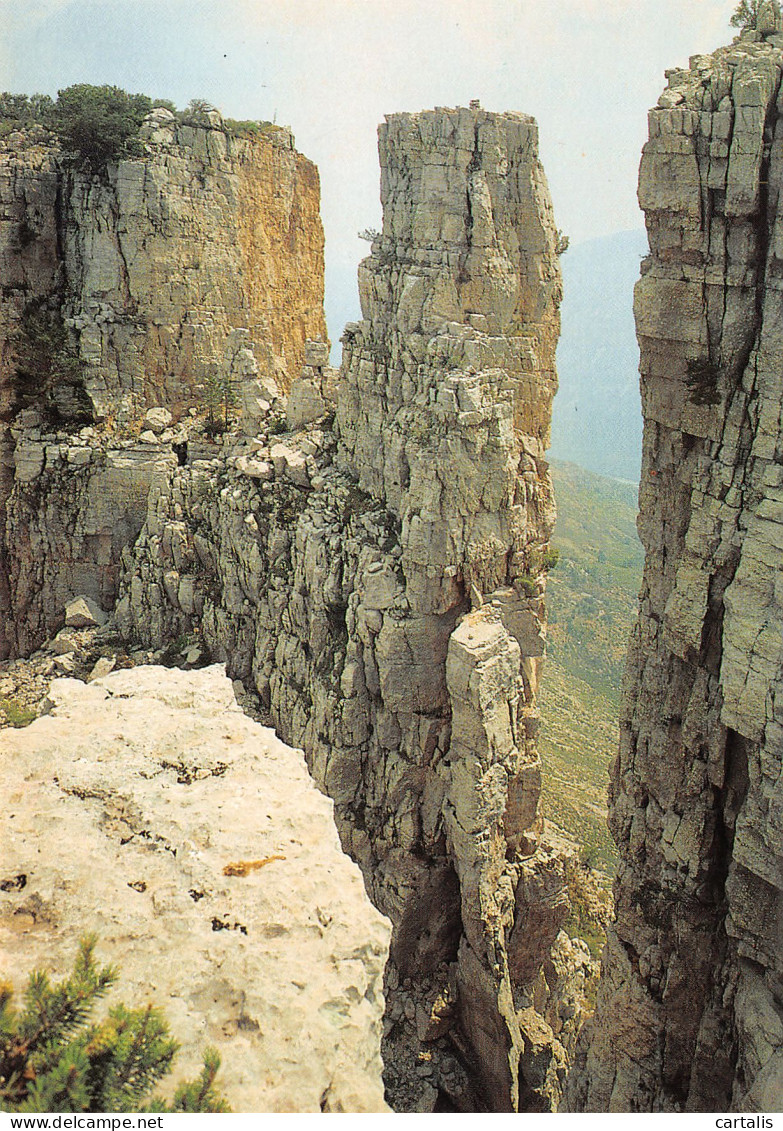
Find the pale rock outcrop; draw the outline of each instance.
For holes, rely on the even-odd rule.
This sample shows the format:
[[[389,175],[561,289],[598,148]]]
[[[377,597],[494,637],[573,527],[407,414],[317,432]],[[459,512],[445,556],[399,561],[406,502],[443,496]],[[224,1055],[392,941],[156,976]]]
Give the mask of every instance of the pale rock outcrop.
[[[0,569],[8,584],[6,603],[0,602],[0,640],[13,655],[24,655],[53,635],[63,623],[64,610],[72,599],[82,595],[94,601],[99,609],[111,609],[116,598],[121,551],[136,539],[145,519],[149,494],[154,484],[164,482],[168,471],[177,463],[170,444],[131,442],[106,447],[90,428],[75,434],[63,433],[51,437],[13,427],[15,475],[5,510],[5,531],[0,547]]]
[[[305,344],[304,364],[300,376],[291,383],[287,399],[287,422],[290,429],[296,429],[308,426],[321,419],[335,409],[336,386],[337,371],[329,366],[330,352],[329,342],[309,340]]]
[[[777,1111],[783,1103],[783,1022],[780,999],[783,923],[783,715],[783,594],[780,569],[783,546],[783,331],[780,318],[783,211],[782,40],[778,5],[764,4],[757,24],[726,49],[692,59],[688,70],[669,73],[670,86],[650,115],[650,136],[642,158],[639,192],[651,243],[635,298],[645,421],[639,529],[647,554],[640,613],[629,653],[619,756],[612,770],[610,823],[620,851],[616,904],[595,1021],[581,1039],[579,1063],[569,1079],[568,1108],[585,1111]]]
[[[334,429],[329,416],[285,435],[267,434],[209,460],[188,458],[150,498],[147,523],[135,545],[125,551],[117,620],[124,634],[149,647],[192,633],[258,696],[284,739],[302,746],[315,779],[332,798],[343,845],[361,865],[371,898],[393,923],[384,1057],[392,1105],[405,1110],[432,1110],[441,1096],[460,1109],[553,1109],[557,1104],[568,1056],[585,1009],[590,960],[559,931],[567,912],[565,863],[543,838],[537,812],[541,770],[536,750],[538,668],[543,654],[545,554],[555,513],[546,461],[560,292],[557,238],[531,118],[474,109],[392,115],[380,129],[384,229],[360,269],[364,321],[347,326]],[[307,347],[308,380],[326,372],[326,343]]]
[[[358,868],[342,853],[332,818],[332,804],[312,785],[303,757],[240,712],[223,670],[217,667],[188,672],[143,666],[87,683],[60,679],[50,687],[51,712],[23,730],[0,732],[4,790],[0,900],[0,956],[18,991],[33,968],[65,974],[81,933],[96,932],[100,960],[118,964],[121,976],[111,998],[138,1007],[150,1000],[162,1008],[181,1047],[172,1081],[197,1074],[205,1047],[216,1046],[223,1060],[218,1081],[233,1110],[241,1112],[384,1112],[380,1051],[383,970],[389,941],[389,925],[368,901]]]
[[[290,132],[274,127],[250,140],[231,136],[221,128],[200,128],[167,120],[164,127],[147,131],[145,157],[110,164],[104,177],[74,170],[61,162],[57,148],[31,137],[24,145],[4,143],[0,171],[0,261],[5,285],[0,314],[1,336],[13,334],[23,307],[34,300],[54,300],[72,333],[85,368],[84,382],[96,411],[116,414],[123,398],[131,408],[161,403],[176,410],[193,403],[196,389],[222,361],[226,343],[235,327],[248,329],[248,345],[260,368],[286,388],[303,364],[305,338],[323,336],[323,236],[319,213],[319,187],[316,167],[294,149]],[[5,342],[5,380],[14,357]]]
[[[86,451],[75,436],[78,426],[102,419],[109,434],[101,439],[102,448],[117,448],[122,430],[148,445],[174,440],[167,427],[203,401],[206,386],[218,379],[230,381],[238,398],[244,429],[252,435],[303,365],[306,339],[326,336],[323,309],[323,245],[317,169],[294,149],[290,132],[272,126],[251,140],[230,136],[217,118],[204,128],[178,123],[167,110],[157,109],[142,128],[145,156],[109,165],[103,176],[77,170],[63,161],[55,143],[38,126],[0,141],[0,538],[0,656],[29,652],[50,634],[67,598],[83,591],[109,609],[116,598],[115,576],[119,550],[135,538],[155,467],[165,452],[146,452],[131,479],[115,468],[108,483],[102,465],[113,456]],[[50,389],[44,372],[19,378],[20,341],[29,315],[51,319],[64,332],[70,360]],[[52,575],[62,561],[80,573],[73,589],[64,574]],[[91,501],[118,519],[114,532]],[[67,457],[66,477],[56,470]]]
[[[67,605],[65,611],[65,626],[71,628],[97,627],[106,624],[107,616],[93,600],[84,596],[79,596]]]

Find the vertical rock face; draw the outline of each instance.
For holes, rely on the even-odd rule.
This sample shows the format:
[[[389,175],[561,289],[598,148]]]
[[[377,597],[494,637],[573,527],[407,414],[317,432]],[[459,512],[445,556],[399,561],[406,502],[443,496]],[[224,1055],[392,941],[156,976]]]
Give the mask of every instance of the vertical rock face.
[[[326,336],[323,314],[323,235],[319,212],[319,182],[316,167],[294,149],[290,132],[276,128],[251,140],[232,137],[218,126],[207,128],[180,125],[166,110],[155,110],[140,131],[146,150],[144,158],[120,161],[98,176],[64,166],[56,148],[41,143],[34,132],[5,145],[0,155],[0,262],[4,283],[0,319],[4,348],[3,387],[7,397],[15,361],[12,343],[24,307],[37,300],[56,302],[84,365],[84,384],[97,412],[116,416],[122,407],[162,403],[175,411],[195,403],[198,387],[224,360],[227,343],[235,326],[249,329],[249,345],[260,369],[286,388],[303,364],[305,339]]]
[[[779,313],[783,288],[783,122],[781,96],[783,53],[775,5],[765,4],[763,29],[744,33],[732,47],[692,59],[689,70],[669,72],[669,86],[650,115],[650,137],[642,157],[639,196],[646,215],[651,249],[635,294],[645,425],[639,528],[647,553],[640,612],[629,655],[619,757],[612,771],[610,822],[622,856],[616,890],[617,918],[610,939],[595,1021],[581,1041],[580,1063],[569,1079],[570,1110],[778,1110],[783,1096],[781,993],[783,795],[781,791],[783,618],[780,564],[783,545],[783,327]]]
[[[317,169],[294,149],[290,133],[276,128],[250,141],[231,137],[221,128],[183,127],[165,110],[155,110],[141,129],[146,156],[112,165],[101,176],[72,170],[36,130],[9,136],[0,147],[0,413],[0,657],[40,644],[62,613],[62,590],[73,584],[110,607],[116,595],[119,531],[112,519],[119,514],[127,527],[125,545],[137,536],[152,474],[142,452],[127,456],[117,450],[123,429],[136,427],[149,406],[164,404],[177,418],[203,399],[204,383],[221,374],[242,380],[246,399],[252,388],[285,389],[301,369],[306,338],[326,337],[323,310],[323,246]],[[136,475],[113,475],[110,514],[96,513],[90,502],[109,493],[101,484],[86,485],[93,468],[105,465],[106,453],[75,435],[79,427],[100,420],[114,435],[97,446],[116,449],[109,462],[135,462]],[[62,336],[54,345],[40,336],[41,319]],[[67,505],[68,521],[57,513]]]
[[[177,468],[151,499],[146,527],[126,559],[117,619],[124,632],[151,646],[194,631],[231,672],[257,690],[282,736],[305,749],[312,774],[332,798],[343,844],[361,865],[372,899],[395,924],[387,983],[387,1083],[395,1106],[431,1110],[442,1094],[459,1107],[550,1109],[556,1105],[581,1012],[590,957],[560,931],[567,909],[564,859],[544,843],[537,814],[541,770],[535,746],[537,678],[543,647],[546,550],[555,510],[543,452],[548,437],[560,285],[554,226],[531,118],[472,109],[390,116],[380,133],[384,226],[360,272],[364,319],[347,327],[334,431],[329,414],[314,422],[318,397],[288,414],[308,428],[252,441],[253,450]]]

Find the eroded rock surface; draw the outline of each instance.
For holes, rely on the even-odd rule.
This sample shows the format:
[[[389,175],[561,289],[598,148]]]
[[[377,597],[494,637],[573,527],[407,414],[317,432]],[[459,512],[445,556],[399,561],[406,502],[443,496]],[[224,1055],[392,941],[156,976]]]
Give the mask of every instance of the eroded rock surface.
[[[82,596],[107,609],[119,593],[115,619],[129,647],[221,660],[253,693],[283,739],[304,748],[313,777],[333,800],[342,845],[361,866],[370,897],[393,923],[384,1055],[390,1101],[401,1110],[552,1110],[557,1104],[594,973],[587,948],[561,931],[568,911],[566,852],[548,840],[538,814],[537,689],[544,648],[546,562],[555,506],[546,462],[561,286],[555,228],[532,119],[520,114],[492,114],[475,107],[391,116],[380,130],[384,225],[359,271],[363,319],[345,329],[343,368],[336,383],[325,341],[307,341],[286,411],[256,346],[252,309],[227,293],[211,315],[203,259],[193,260],[186,319],[218,328],[196,339],[182,328],[173,384],[144,369],[139,434],[126,439],[110,419],[52,436],[30,407],[13,408],[13,485],[6,510],[7,577],[14,593],[12,648],[25,652],[57,631],[70,598]],[[161,173],[180,186],[179,171],[208,178],[205,222],[230,225],[217,238],[228,291],[245,284],[230,237],[238,221],[226,194],[245,183],[220,129],[173,137],[165,115],[150,122],[149,159],[119,165],[141,209]],[[135,364],[129,326],[146,342],[167,341],[151,308],[78,330],[96,349],[88,357],[122,401],[124,367]],[[211,444],[182,410],[203,362],[237,383],[243,426]],[[115,264],[116,226],[101,204],[114,182],[81,186],[73,205],[98,218],[92,247],[75,253],[77,294],[94,293],[101,263]],[[137,209],[128,215],[135,225],[159,227]],[[97,405],[103,387],[91,377],[85,386]],[[123,360],[104,368],[106,341]],[[187,204],[177,189],[170,210]]]
[[[323,243],[317,168],[294,149],[290,133],[276,127],[250,141],[230,136],[216,121],[209,129],[179,124],[168,111],[156,110],[142,128],[145,157],[117,162],[99,176],[70,168],[37,128],[0,142],[0,568],[0,656],[28,653],[56,629],[64,597],[85,593],[109,609],[115,600],[118,551],[137,537],[155,469],[154,445],[162,432],[171,459],[171,435],[143,416],[154,405],[174,414],[174,428],[192,407],[202,405],[211,381],[230,380],[251,426],[301,371],[307,338],[325,338],[323,307]],[[78,431],[102,421],[102,437],[79,438]]]
[[[783,251],[783,124],[781,92],[783,53],[778,5],[763,4],[763,21],[728,48],[692,59],[689,69],[669,72],[669,86],[650,115],[650,136],[642,159],[639,194],[646,216],[651,249],[635,294],[645,425],[639,529],[647,553],[640,612],[629,655],[619,757],[612,771],[610,823],[620,851],[616,910],[595,1021],[581,1041],[580,1063],[569,1079],[569,1108],[587,1111],[779,1111],[783,1100],[783,1035],[781,941],[783,937],[782,641],[781,551],[783,547],[783,329],[780,316]]]
[[[0,819],[3,850],[0,881],[0,965],[20,992],[28,972],[38,968],[65,975],[80,934],[96,932],[100,959],[119,965],[122,974],[111,996],[138,1008],[150,1000],[162,1008],[181,1047],[171,1083],[197,1074],[205,1046],[215,1046],[223,1057],[219,1083],[235,1112],[385,1112],[380,1054],[384,970],[390,926],[368,901],[359,869],[342,853],[332,817],[332,803],[314,787],[301,754],[243,715],[221,667],[188,672],[141,666],[85,684],[73,679],[55,680],[50,689],[51,711],[25,729],[0,731],[4,803]]]
[[[190,459],[155,486],[145,528],[126,554],[117,619],[123,632],[148,647],[193,633],[261,698],[282,737],[303,747],[315,779],[333,799],[343,845],[361,865],[372,900],[394,923],[385,1052],[390,1097],[399,1108],[429,1110],[442,1101],[462,1109],[552,1109],[558,1102],[568,1058],[585,1008],[590,956],[560,931],[568,908],[563,856],[545,843],[537,813],[541,769],[536,749],[538,671],[544,649],[545,556],[555,512],[546,462],[560,293],[556,230],[537,152],[536,125],[524,115],[491,114],[476,108],[390,116],[380,130],[384,227],[359,271],[364,320],[347,326],[334,427],[327,397],[320,420],[324,357],[307,357],[308,411],[289,412],[289,423],[307,425],[281,436],[268,431],[214,460]]]

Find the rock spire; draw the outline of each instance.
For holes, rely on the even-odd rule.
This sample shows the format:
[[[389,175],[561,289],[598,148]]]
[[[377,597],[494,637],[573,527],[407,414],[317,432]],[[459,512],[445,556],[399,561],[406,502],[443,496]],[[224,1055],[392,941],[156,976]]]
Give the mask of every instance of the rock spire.
[[[460,1109],[552,1109],[557,1103],[591,968],[589,956],[560,930],[568,909],[565,857],[546,842],[537,813],[541,769],[536,749],[538,673],[544,649],[546,551],[555,512],[546,461],[561,285],[555,228],[532,119],[520,114],[494,114],[477,108],[391,115],[379,131],[384,223],[359,271],[363,319],[347,326],[333,429],[324,396],[332,381],[311,364],[288,418],[295,431],[253,440],[254,452],[179,467],[155,496],[145,529],[127,558],[118,618],[124,632],[154,646],[180,633],[199,631],[212,655],[227,658],[232,673],[256,689],[284,739],[304,747],[313,776],[331,797],[343,844],[361,865],[372,899],[394,924],[387,988],[386,1080],[395,1106],[430,1111],[443,1096]]]

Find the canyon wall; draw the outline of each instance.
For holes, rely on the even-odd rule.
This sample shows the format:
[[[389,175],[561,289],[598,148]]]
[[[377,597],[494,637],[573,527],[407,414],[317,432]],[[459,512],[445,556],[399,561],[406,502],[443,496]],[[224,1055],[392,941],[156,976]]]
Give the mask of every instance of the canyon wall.
[[[253,140],[229,136],[214,112],[210,128],[181,125],[168,110],[156,109],[140,130],[146,154],[94,174],[69,166],[40,126],[12,133],[0,142],[0,587],[0,655],[29,652],[59,625],[64,591],[85,592],[110,609],[116,596],[118,549],[137,536],[156,462],[138,439],[146,409],[163,404],[177,422],[203,404],[205,384],[223,377],[241,380],[248,417],[261,415],[302,369],[305,339],[325,337],[323,310],[323,246],[317,169],[294,149],[290,132],[273,127]]]
[[[777,1111],[783,1101],[783,1029],[781,943],[783,928],[782,683],[783,415],[783,125],[781,87],[783,44],[776,6],[762,3],[757,24],[727,48],[691,59],[689,69],[668,72],[669,85],[650,116],[650,136],[642,158],[639,191],[651,245],[635,295],[645,425],[639,529],[647,554],[639,617],[629,651],[619,756],[611,772],[611,826],[620,851],[616,904],[595,1019],[581,1038],[577,1066],[570,1075],[567,1106],[578,1111]]]
[[[390,116],[380,131],[384,223],[359,271],[363,320],[347,327],[336,407],[330,407],[325,351],[312,346],[303,383],[293,384],[288,419],[312,418],[284,436],[267,423],[249,440],[229,439],[211,454],[198,444],[150,490],[147,522],[134,546],[125,550],[117,622],[126,636],[154,648],[175,639],[194,640],[257,693],[280,735],[304,749],[315,780],[333,798],[342,844],[361,865],[372,900],[393,922],[384,1055],[389,1100],[400,1110],[550,1110],[557,1105],[592,970],[587,948],[560,930],[568,909],[565,857],[545,838],[537,811],[541,770],[536,748],[538,672],[544,649],[544,584],[554,508],[546,461],[561,283],[551,205],[538,158],[535,122],[522,115],[489,113],[475,107]]]

